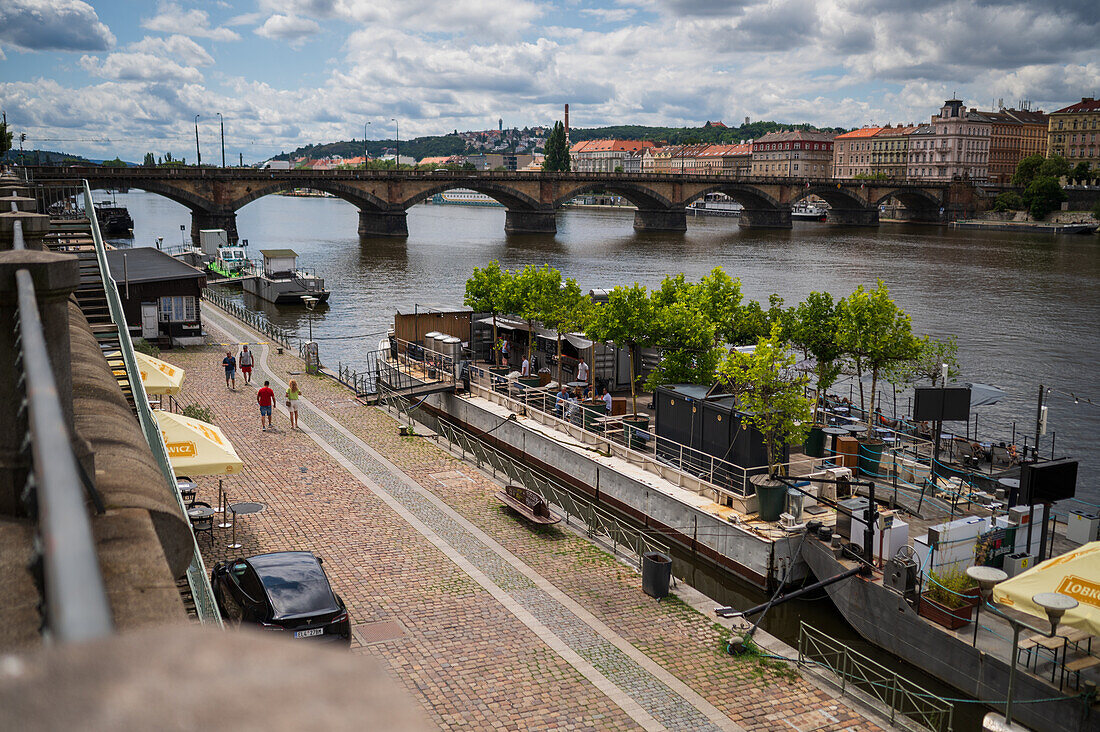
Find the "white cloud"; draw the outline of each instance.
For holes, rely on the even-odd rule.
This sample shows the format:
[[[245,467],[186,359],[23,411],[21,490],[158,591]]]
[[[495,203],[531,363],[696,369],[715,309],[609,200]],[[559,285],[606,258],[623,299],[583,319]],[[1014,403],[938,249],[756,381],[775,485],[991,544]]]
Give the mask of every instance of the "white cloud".
[[[115,44],[115,38],[108,27],[100,21],[94,9],[88,4],[79,0],[4,0],[0,5],[0,43],[19,50],[102,51],[110,49]]]
[[[180,33],[188,36],[206,38],[217,41],[234,41],[240,39],[240,35],[231,29],[224,27],[211,27],[208,12],[196,9],[185,9],[174,3],[161,0],[157,8],[157,13],[154,17],[141,20],[141,26],[149,30],[167,33]]]
[[[313,20],[292,15],[275,14],[271,16],[259,27],[254,30],[256,34],[272,40],[287,41],[293,46],[300,46],[310,36],[320,32],[320,26]]]
[[[196,67],[213,65],[214,60],[206,50],[190,38],[180,35],[174,35],[167,38],[147,37],[138,42],[129,45],[125,51],[108,54],[105,58],[86,55],[80,59],[80,66],[88,72],[100,77],[120,81],[139,81],[200,83],[204,78]]]

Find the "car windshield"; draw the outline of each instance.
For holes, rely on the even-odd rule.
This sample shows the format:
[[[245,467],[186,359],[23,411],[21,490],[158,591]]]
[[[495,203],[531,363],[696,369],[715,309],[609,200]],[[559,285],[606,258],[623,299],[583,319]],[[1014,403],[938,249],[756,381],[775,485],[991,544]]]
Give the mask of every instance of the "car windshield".
[[[268,595],[276,617],[335,611],[338,607],[329,583],[316,558],[308,552],[288,552],[254,557],[250,561]]]

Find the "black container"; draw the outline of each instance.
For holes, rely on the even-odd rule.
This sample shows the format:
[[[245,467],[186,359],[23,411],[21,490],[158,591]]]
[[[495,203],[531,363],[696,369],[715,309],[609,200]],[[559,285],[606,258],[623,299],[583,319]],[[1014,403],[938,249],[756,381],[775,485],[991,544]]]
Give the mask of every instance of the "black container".
[[[824,542],[831,542],[833,533],[832,528],[827,526],[820,526],[817,531],[817,535],[820,540]]]
[[[661,552],[647,552],[642,555],[642,582],[643,590],[646,594],[659,600],[667,596],[669,592],[672,568],[671,558]]]
[[[817,534],[822,526],[822,522],[819,520],[811,520],[807,522],[807,532],[810,534]]]

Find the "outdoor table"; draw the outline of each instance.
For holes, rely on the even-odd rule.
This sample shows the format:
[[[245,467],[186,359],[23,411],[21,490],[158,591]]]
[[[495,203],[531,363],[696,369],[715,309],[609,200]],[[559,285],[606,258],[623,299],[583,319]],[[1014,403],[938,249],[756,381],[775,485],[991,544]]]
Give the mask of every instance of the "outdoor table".
[[[835,440],[837,436],[848,434],[847,429],[840,427],[826,427],[822,429],[822,433],[831,437],[832,441],[830,448],[830,451],[835,455],[837,451],[835,447]]]
[[[234,514],[232,542],[226,546],[231,549],[238,549],[243,546],[236,541],[236,516],[255,514],[262,512],[265,508],[264,504],[256,502],[239,502],[228,505],[228,510]]]
[[[1037,646],[1052,651],[1053,657],[1051,683],[1053,684],[1059,667],[1058,660],[1058,654],[1060,649],[1062,652],[1064,665],[1066,657],[1068,645],[1068,639],[1061,635],[1056,635],[1052,637],[1033,636]],[[1038,659],[1036,662],[1036,672],[1038,669]]]
[[[196,494],[197,487],[196,483],[189,478],[183,477],[177,477],[177,487],[181,496],[184,501],[194,501]]]
[[[847,425],[840,428],[844,431],[849,434],[856,434],[866,432],[866,426],[861,424],[853,424],[851,425]]]
[[[999,478],[997,482],[1001,486],[1006,490],[1006,503],[1007,500],[1016,496],[1020,486],[1020,480],[1017,478]]]
[[[214,510],[210,507],[206,506],[194,506],[187,509],[187,515],[194,531],[208,531],[212,534]],[[200,524],[205,524],[205,526],[200,526]]]

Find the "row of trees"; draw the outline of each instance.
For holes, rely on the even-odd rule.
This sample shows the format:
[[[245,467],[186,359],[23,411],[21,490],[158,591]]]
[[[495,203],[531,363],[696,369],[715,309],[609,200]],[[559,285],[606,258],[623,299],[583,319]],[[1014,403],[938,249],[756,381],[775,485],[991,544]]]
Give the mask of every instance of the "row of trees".
[[[1020,161],[1012,178],[1012,183],[1024,187],[1023,193],[1008,191],[999,195],[994,204],[995,211],[1026,210],[1033,219],[1041,220],[1058,208],[1067,198],[1061,184],[1062,179],[1075,183],[1100,182],[1100,168],[1093,169],[1083,161],[1072,168],[1066,159],[1057,155],[1047,158],[1037,153],[1024,158]]]
[[[581,332],[596,343],[611,342],[628,352],[632,375],[639,348],[659,348],[662,361],[650,374],[645,386],[650,390],[663,383],[711,384],[718,381],[739,398],[752,416],[748,419],[764,434],[770,462],[781,453],[782,444],[802,441],[810,424],[817,421],[816,404],[805,397],[806,386],[823,395],[845,371],[860,379],[860,405],[874,415],[879,384],[936,380],[944,362],[955,368],[955,340],[941,341],[913,335],[910,317],[895,304],[881,280],[872,290],[861,286],[839,302],[826,292],[813,292],[800,304],[785,308],[782,298],[772,294],[767,305],[743,298],[740,281],[717,267],[697,282],[688,282],[683,274],[666,277],[659,287],[651,290],[637,283],[612,289],[605,304],[595,304],[582,294],[575,280],[546,265],[509,271],[495,262],[475,270],[466,287],[465,303],[476,311],[493,314],[495,342],[497,314],[512,314],[561,332]],[[637,413],[636,378],[631,380],[632,412]],[[753,353],[739,353],[731,346],[756,345]],[[872,378],[868,397],[862,387],[864,374]],[[796,352],[804,357],[803,365],[796,369]],[[558,348],[560,378],[561,339]]]

